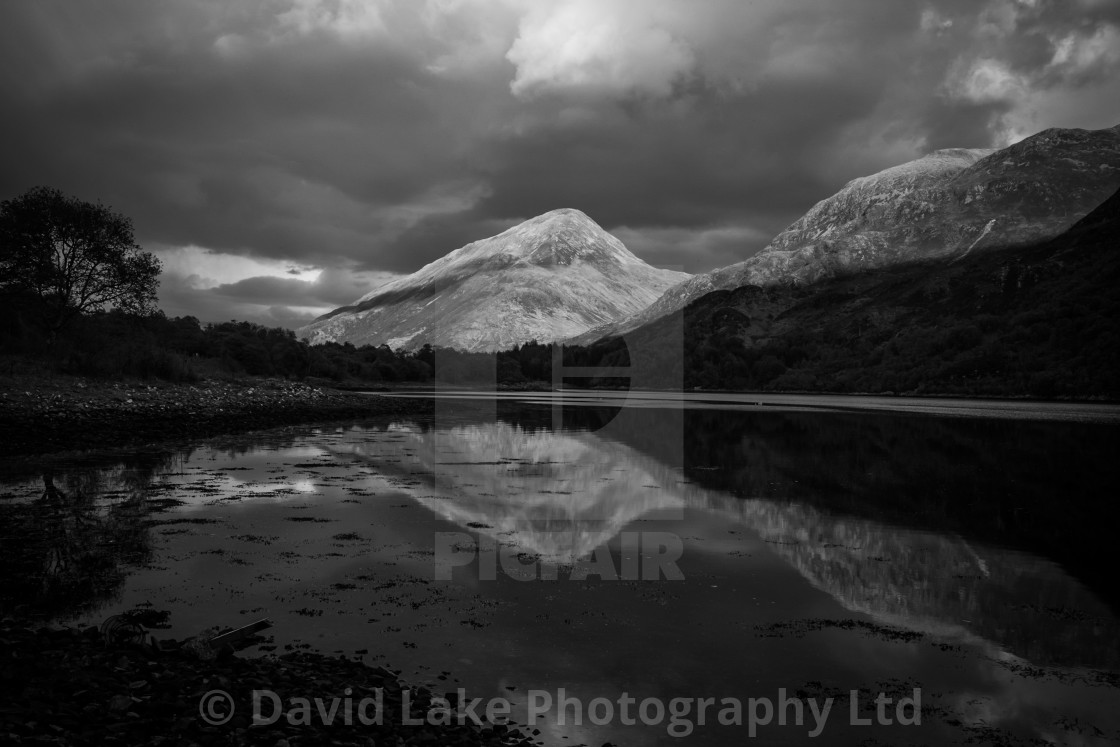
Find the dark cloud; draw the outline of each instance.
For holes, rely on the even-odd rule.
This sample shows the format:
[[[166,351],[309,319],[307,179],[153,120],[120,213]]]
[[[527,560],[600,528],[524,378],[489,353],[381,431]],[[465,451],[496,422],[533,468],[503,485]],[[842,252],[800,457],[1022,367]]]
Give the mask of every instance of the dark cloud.
[[[702,229],[641,226],[624,226],[615,228],[614,233],[634,252],[649,262],[660,267],[694,273],[735,263],[765,247],[769,240],[777,231],[743,226],[732,225]]]
[[[164,247],[202,246],[213,252],[326,269],[314,283],[283,277],[215,278],[207,255],[199,255],[201,283],[180,271],[165,278],[164,304],[200,316],[242,313],[261,319],[304,319],[308,308],[346,303],[369,289],[340,279],[356,271],[409,272],[457,247],[555,207],[579,207],[649,261],[700,271],[743,259],[823,197],[851,179],[940,148],[996,146],[1049,126],[1104,127],[1120,122],[1120,3],[1116,0],[694,0],[562,0],[539,4],[520,0],[292,0],[75,3],[39,0],[0,6],[0,136],[12,152],[0,174],[0,197],[43,183],[108,204],[132,217],[142,243]]]
[[[297,306],[320,306],[337,307],[350,302],[368,289],[347,272],[331,271],[322,273],[318,279],[310,281],[270,276],[255,276],[232,283],[223,283],[206,291],[212,294],[245,303],[266,305],[283,298],[287,304]]]
[[[982,148],[992,146],[991,132],[998,124],[999,118],[1007,113],[1011,106],[1005,101],[992,101],[976,102],[938,97],[929,101],[923,111],[924,119],[929,125],[929,133],[925,142],[930,150],[961,147],[970,148]]]

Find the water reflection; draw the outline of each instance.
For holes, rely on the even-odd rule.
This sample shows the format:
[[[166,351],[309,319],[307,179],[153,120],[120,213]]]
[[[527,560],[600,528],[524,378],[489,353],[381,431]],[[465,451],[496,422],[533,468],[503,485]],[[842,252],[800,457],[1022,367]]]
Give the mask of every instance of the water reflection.
[[[648,458],[637,464],[630,449],[602,439],[592,432],[535,430],[500,422],[463,424],[437,430],[413,425],[399,428],[406,442],[356,439],[330,445],[331,453],[340,459],[357,458],[386,474],[422,476],[424,489],[415,491],[415,499],[435,514],[469,531],[478,531],[552,564],[571,565],[616,537],[625,526],[652,513],[683,507],[682,498],[670,489],[681,477]]]
[[[565,687],[588,698],[626,690],[651,696],[773,696],[779,687],[807,689],[920,685],[939,697],[931,713],[943,715],[917,741],[961,741],[996,723],[1033,738],[1075,741],[1066,723],[1080,718],[1120,737],[1116,691],[1092,673],[1023,675],[1023,666],[1119,670],[1114,590],[1094,582],[1110,529],[1104,488],[1117,478],[1113,430],[1083,424],[970,421],[865,414],[685,411],[676,424],[657,410],[565,409],[561,428],[554,428],[550,408],[498,402],[496,416],[467,408],[444,410],[439,421],[386,421],[354,427],[307,428],[220,442],[174,454],[140,455],[108,464],[57,464],[7,479],[0,507],[6,573],[0,591],[3,607],[94,622],[143,601],[171,611],[180,636],[248,614],[276,619],[277,646],[314,646],[323,650],[370,650],[429,674],[451,669],[478,696],[523,694],[527,687]],[[619,533],[636,530],[677,532],[686,542],[681,583],[480,583],[476,567],[452,584],[433,584],[433,534],[446,531],[481,533],[554,564],[571,564],[604,547],[620,557]],[[596,743],[636,737],[609,730],[564,730],[552,723],[545,733]],[[921,632],[919,640],[864,635],[876,625]],[[859,743],[868,733],[839,731],[829,743]],[[689,741],[726,744],[726,732]],[[641,743],[676,742],[646,733]]]
[[[0,604],[5,611],[33,617],[45,617],[92,608],[114,598],[130,570],[150,561],[152,548],[147,518],[152,480],[170,469],[175,456],[168,454],[142,454],[111,465],[86,465],[59,472],[47,465],[36,478],[6,486],[0,517],[4,534],[0,547],[0,564],[5,569],[0,579]]]
[[[829,470],[848,455],[835,449],[814,452],[818,473],[804,465],[797,471],[789,440],[770,439],[739,437],[735,458],[719,453],[733,474],[751,477],[738,485],[763,487],[781,498],[735,495],[684,479],[679,471],[650,454],[586,430],[551,431],[512,418],[488,423],[461,423],[437,430],[413,425],[398,430],[404,441],[367,440],[360,434],[329,447],[338,458],[358,458],[384,472],[423,480],[413,497],[437,515],[552,563],[573,564],[642,518],[677,519],[685,508],[710,514],[754,532],[813,585],[831,595],[849,611],[871,616],[880,622],[959,641],[980,642],[1038,664],[1119,668],[1120,654],[1115,645],[1120,625],[1105,603],[1053,562],[1018,550],[966,539],[955,532],[920,530],[823,509],[821,496],[842,496],[840,486],[854,493],[865,489],[864,508],[898,500],[899,492],[868,490],[868,483],[894,483],[883,476],[890,468]],[[647,411],[621,411],[615,418],[634,422],[612,432],[640,434],[656,445],[656,419]],[[930,515],[921,492],[932,487],[927,484],[909,490],[918,516]],[[803,482],[819,493],[812,504],[787,497],[807,490]],[[956,445],[939,441],[934,453],[953,453]],[[799,451],[809,445],[802,431],[794,428]],[[827,440],[836,434],[830,427],[818,433]],[[697,442],[710,444],[711,428]]]

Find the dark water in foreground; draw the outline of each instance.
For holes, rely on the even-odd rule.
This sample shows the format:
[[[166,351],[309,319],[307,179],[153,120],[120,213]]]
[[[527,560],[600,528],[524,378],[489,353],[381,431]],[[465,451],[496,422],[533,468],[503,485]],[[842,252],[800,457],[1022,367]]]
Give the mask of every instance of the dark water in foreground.
[[[433,417],[276,432],[176,451],[54,464],[12,466],[1,476],[3,605],[73,623],[92,623],[144,603],[171,612],[173,638],[267,616],[275,621],[273,645],[365,656],[439,692],[463,686],[475,697],[509,699],[524,717],[529,698],[565,694],[583,705],[583,725],[553,708],[535,726],[556,744],[749,744],[747,723],[783,697],[801,702],[804,723],[759,725],[758,743],[1021,743],[1108,744],[1120,741],[1120,595],[1112,588],[1118,429],[1108,412],[1060,417],[1028,411],[955,418],[883,411],[852,412],[788,402],[728,411],[725,404],[696,402],[685,408],[605,400],[559,409],[547,394],[514,399],[439,400]],[[912,697],[920,690],[921,725],[852,725],[854,717],[876,721],[875,696]],[[622,694],[680,709],[675,739],[661,723],[623,725]],[[674,559],[680,580],[641,580],[659,552]],[[742,728],[717,724],[724,698],[743,703]],[[835,699],[818,739],[811,707]],[[700,698],[715,699],[698,727]],[[436,578],[439,563],[451,564],[449,581]],[[487,548],[507,548],[504,565]],[[46,480],[64,494],[44,495]]]

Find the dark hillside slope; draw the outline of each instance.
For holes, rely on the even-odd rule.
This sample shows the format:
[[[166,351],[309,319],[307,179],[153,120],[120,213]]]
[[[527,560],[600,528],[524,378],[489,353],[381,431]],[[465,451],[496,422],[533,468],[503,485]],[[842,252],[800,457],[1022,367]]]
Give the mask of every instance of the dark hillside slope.
[[[684,309],[684,379],[686,387],[731,389],[1094,398],[1120,399],[1120,191],[1056,239],[1026,248],[995,250],[950,261],[932,260],[850,275],[799,287],[747,287],[709,293]],[[663,371],[682,363],[671,333],[673,320],[659,320],[628,334],[629,346],[664,358]],[[615,337],[592,346],[579,357],[591,363],[617,353],[623,342]]]

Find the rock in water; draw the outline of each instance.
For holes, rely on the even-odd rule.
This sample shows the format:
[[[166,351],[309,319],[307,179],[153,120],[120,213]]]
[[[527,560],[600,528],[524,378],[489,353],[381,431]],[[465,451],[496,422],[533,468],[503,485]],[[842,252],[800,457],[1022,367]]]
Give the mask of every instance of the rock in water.
[[[634,255],[618,240],[577,209],[558,209],[533,218],[498,235],[463,246],[413,274],[375,289],[352,304],[329,313],[296,332],[316,343],[331,341],[390,346],[395,349],[415,349],[427,344],[470,351],[497,351],[533,340],[547,342],[571,337],[637,312],[656,300],[667,288],[689,277],[686,273],[653,268]]]

